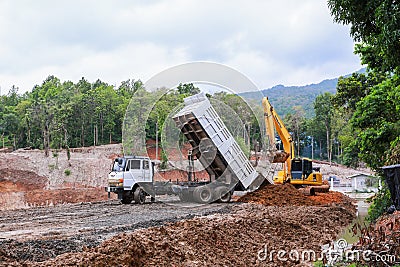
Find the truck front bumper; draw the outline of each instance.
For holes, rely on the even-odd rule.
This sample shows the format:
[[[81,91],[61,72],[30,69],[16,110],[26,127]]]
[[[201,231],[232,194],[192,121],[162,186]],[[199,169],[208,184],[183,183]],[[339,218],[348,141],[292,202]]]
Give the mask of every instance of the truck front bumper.
[[[105,187],[105,191],[110,193],[111,192],[117,193],[122,191],[125,189],[122,187],[108,186],[110,187]]]

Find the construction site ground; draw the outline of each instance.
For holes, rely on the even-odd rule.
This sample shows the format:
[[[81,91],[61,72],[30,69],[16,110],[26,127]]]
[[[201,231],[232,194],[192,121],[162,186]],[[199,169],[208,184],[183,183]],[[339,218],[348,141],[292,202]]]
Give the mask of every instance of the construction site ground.
[[[91,148],[74,149],[68,161],[65,151],[55,151],[45,158],[43,151],[20,150],[12,153],[0,153],[0,266],[155,266],[247,266],[251,265],[270,266],[310,266],[310,262],[293,261],[283,262],[276,259],[277,254],[260,259],[260,252],[294,249],[321,251],[321,245],[333,242],[344,228],[354,219],[355,211],[352,200],[337,192],[332,192],[311,197],[304,196],[291,185],[272,185],[240,197],[236,196],[233,202],[225,204],[198,205],[178,202],[175,196],[161,196],[156,203],[121,205],[113,194],[109,201],[104,190],[106,178],[114,158],[122,153],[120,144]],[[179,170],[160,172],[158,179],[174,179]],[[352,170],[344,168],[346,175]]]

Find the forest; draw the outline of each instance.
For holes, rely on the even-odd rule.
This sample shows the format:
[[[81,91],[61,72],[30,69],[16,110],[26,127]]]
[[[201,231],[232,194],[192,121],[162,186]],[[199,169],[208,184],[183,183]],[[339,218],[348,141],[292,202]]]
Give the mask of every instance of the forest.
[[[126,111],[129,103],[136,108],[150,105],[158,95],[163,94],[156,102],[148,117],[143,119],[146,123],[146,138],[156,139],[156,124],[161,130],[168,114],[187,96],[201,92],[192,84],[179,85],[175,90],[166,91],[162,89],[155,92],[146,92],[140,80],[128,80],[123,82],[117,87],[108,84],[99,80],[91,83],[83,78],[76,83],[69,81],[60,81],[58,77],[48,76],[40,86],[36,85],[33,90],[22,95],[18,93],[18,88],[13,86],[6,95],[1,96],[0,119],[1,142],[3,147],[42,149],[48,154],[49,149],[57,149],[117,143],[122,142],[122,127]],[[334,107],[331,102],[332,94],[326,93],[316,97],[313,109],[314,117],[308,119],[304,110],[301,106],[294,106],[290,112],[286,113],[283,117],[287,127],[292,134],[296,145],[297,155],[339,161],[344,147],[348,145],[344,118]],[[229,118],[229,112],[225,112],[226,108],[218,108],[222,105],[215,105],[219,113],[235,136],[241,136],[238,141],[247,145],[247,150],[254,149],[255,144],[263,144],[262,108],[258,101],[245,101],[239,96],[223,92],[219,92],[209,96],[212,100],[224,103],[236,113],[241,122],[236,124],[235,118]],[[243,135],[240,131],[247,133]],[[138,103],[133,103],[139,99]]]

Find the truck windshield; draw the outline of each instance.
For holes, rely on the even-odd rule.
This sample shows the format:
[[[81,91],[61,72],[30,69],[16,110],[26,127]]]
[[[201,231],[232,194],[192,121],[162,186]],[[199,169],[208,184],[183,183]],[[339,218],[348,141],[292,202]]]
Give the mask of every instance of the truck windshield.
[[[124,169],[124,165],[125,161],[123,159],[119,158],[115,159],[115,160],[112,167],[112,171],[122,171]]]

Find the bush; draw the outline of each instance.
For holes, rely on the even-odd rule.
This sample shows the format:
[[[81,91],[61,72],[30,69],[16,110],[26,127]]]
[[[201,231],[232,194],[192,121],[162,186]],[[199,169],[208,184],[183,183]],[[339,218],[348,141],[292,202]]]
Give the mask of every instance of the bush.
[[[382,214],[386,212],[390,205],[392,204],[391,201],[389,189],[385,183],[382,183],[382,187],[378,192],[374,198],[373,202],[369,208],[368,211],[368,215],[367,220],[371,222],[373,222],[377,220]]]
[[[67,177],[68,176],[71,174],[71,170],[67,169],[64,171],[64,173]]]
[[[161,158],[160,169],[166,169],[168,166],[168,158],[165,152],[163,151],[165,150],[161,150]]]
[[[240,137],[236,137],[235,139],[239,146],[242,150],[247,158],[251,157],[250,156],[250,147],[247,145],[246,144],[244,139]]]

